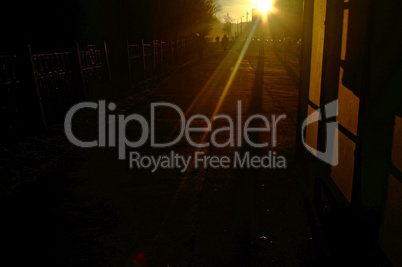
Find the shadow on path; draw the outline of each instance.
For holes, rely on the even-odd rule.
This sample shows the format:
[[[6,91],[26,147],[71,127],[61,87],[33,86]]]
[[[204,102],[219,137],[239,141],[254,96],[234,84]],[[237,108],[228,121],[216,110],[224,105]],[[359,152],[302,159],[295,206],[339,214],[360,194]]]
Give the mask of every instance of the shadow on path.
[[[286,60],[283,59],[283,56],[280,55],[278,50],[275,44],[274,48],[274,52],[278,60],[285,69],[291,78],[295,85],[298,85],[299,83],[299,76],[289,65]]]
[[[245,266],[249,265],[253,257],[253,239],[256,221],[255,210],[255,178],[257,175],[258,170],[243,168],[236,171],[238,182],[236,197],[236,207],[232,229],[237,244],[235,251],[233,266]],[[253,115],[262,113],[263,105],[264,66],[264,57],[260,56],[258,61],[255,78],[253,86],[249,108],[245,117],[247,118]],[[261,149],[252,147],[248,143],[243,141],[243,145],[240,154],[243,157],[246,153],[250,153],[250,157],[256,155],[260,155]],[[249,140],[257,144],[259,142],[260,136],[258,132],[249,132]],[[262,121],[260,120],[253,120],[248,127],[256,128],[261,127]]]

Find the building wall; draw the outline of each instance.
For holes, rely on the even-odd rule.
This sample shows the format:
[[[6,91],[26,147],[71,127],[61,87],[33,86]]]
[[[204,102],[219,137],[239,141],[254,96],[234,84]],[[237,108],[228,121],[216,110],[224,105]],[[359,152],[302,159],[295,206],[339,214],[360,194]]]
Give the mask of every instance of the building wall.
[[[380,244],[383,249],[394,265],[398,266],[402,265],[402,226],[402,182],[395,177],[394,175],[390,174],[389,177],[387,192],[387,198],[383,216],[380,234]],[[393,138],[392,158],[392,162],[400,172],[402,169],[402,118],[396,115],[395,120],[395,126]]]
[[[309,90],[309,100],[308,115],[310,116],[315,110],[314,106],[320,107],[321,82],[323,61],[324,42],[325,30],[326,6],[326,1],[314,1],[314,8],[313,25],[312,50],[313,52],[311,58],[310,83]],[[308,145],[317,150],[318,130],[318,123],[312,123],[307,126],[306,133],[306,141]]]
[[[396,10],[400,10],[397,2],[390,0],[379,2],[367,0],[362,1],[342,0],[335,1],[315,0],[313,1],[312,26],[311,58],[304,60],[303,64],[310,63],[309,88],[300,87],[301,95],[308,95],[307,105],[301,107],[301,113],[311,115],[318,109],[323,110],[328,101],[334,98],[338,100],[338,155],[339,161],[337,166],[330,166],[322,163],[317,175],[322,177],[325,185],[331,189],[326,192],[338,192],[336,199],[341,198],[357,219],[356,224],[361,226],[362,243],[379,245],[386,256],[395,266],[402,266],[402,180],[401,176],[402,168],[402,89],[402,51],[396,45],[402,38],[402,23]],[[322,144],[326,132],[321,130],[326,126],[323,121],[308,125],[306,132],[306,144],[319,151],[324,151]]]
[[[339,188],[349,203],[351,203],[354,168],[355,161],[354,154],[356,148],[356,144],[342,132],[338,130],[339,140],[339,165],[332,168],[331,177]],[[359,108],[359,99],[350,89],[343,85],[342,80],[344,73],[344,68],[340,66],[340,71],[338,93],[338,116],[337,121],[343,128],[355,136],[357,135]],[[342,42],[340,60],[345,61],[346,57],[348,29],[349,15],[349,10],[345,9],[343,14],[342,37]]]

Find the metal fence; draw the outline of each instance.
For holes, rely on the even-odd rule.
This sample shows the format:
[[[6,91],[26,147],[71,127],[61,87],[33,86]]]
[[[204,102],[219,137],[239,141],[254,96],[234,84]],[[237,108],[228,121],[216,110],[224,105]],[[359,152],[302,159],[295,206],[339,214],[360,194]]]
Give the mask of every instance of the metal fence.
[[[4,56],[0,56],[0,120],[2,125],[0,133],[0,152],[6,149],[7,145],[12,139],[19,124],[19,123],[23,118],[22,105],[21,107],[20,96],[20,86],[21,84],[16,75],[16,59],[17,59],[15,55],[6,55]]]
[[[95,100],[101,96],[102,91],[104,91],[105,83],[110,77],[110,72],[107,70],[105,70],[105,65],[108,65],[108,59],[106,45],[105,43],[104,47],[104,51],[95,47],[95,45],[88,45],[86,49],[80,49],[77,42],[77,52],[79,60],[80,72],[82,80],[85,99],[91,100]]]
[[[128,41],[127,42],[127,48],[128,62],[129,74],[130,84],[132,88],[136,82],[140,81],[143,77],[144,76],[143,71],[144,67],[142,65],[142,56],[141,45],[130,45]]]
[[[68,52],[37,54],[33,53],[29,45],[29,51],[34,81],[38,98],[42,121],[45,127],[49,124],[60,122],[63,118],[69,108],[80,100],[95,100],[104,88],[104,82],[111,76],[104,70],[105,62],[106,53],[97,48],[93,45],[88,45],[86,49],[81,50],[77,44],[76,51]],[[80,76],[80,79],[75,78]]]
[[[169,40],[165,41],[161,40],[155,40],[147,44],[143,39],[140,44],[130,44],[127,40],[127,50],[130,81],[132,86],[139,81],[159,76],[165,74],[171,68],[176,65],[192,59],[195,54],[196,42],[195,38],[185,38],[187,39],[173,40]]]
[[[148,44],[144,43],[144,40],[142,40],[142,45],[143,65],[144,78],[148,78],[149,77],[153,74],[154,64],[153,60],[154,56],[154,49],[153,44]]]
[[[67,52],[40,54],[33,54],[31,49],[29,48],[34,80],[37,92],[42,119],[44,125],[55,122],[62,118],[69,107],[74,103],[79,100],[74,89],[71,62],[71,54]]]
[[[0,118],[3,126],[0,132],[0,147],[9,141],[18,126],[25,118],[41,120],[44,127],[62,121],[68,109],[79,101],[88,100],[96,100],[110,93],[110,87],[111,75],[106,43],[104,42],[103,47],[99,48],[94,45],[79,46],[77,42],[75,47],[68,51],[35,53],[35,49],[28,45],[28,54],[0,56]],[[155,40],[149,43],[142,41],[138,44],[127,43],[128,70],[131,87],[135,87],[138,82],[158,77],[168,72],[173,67],[190,60],[195,54],[196,40],[192,38],[177,40]],[[30,98],[36,95],[37,99]],[[36,111],[39,105],[40,112]]]

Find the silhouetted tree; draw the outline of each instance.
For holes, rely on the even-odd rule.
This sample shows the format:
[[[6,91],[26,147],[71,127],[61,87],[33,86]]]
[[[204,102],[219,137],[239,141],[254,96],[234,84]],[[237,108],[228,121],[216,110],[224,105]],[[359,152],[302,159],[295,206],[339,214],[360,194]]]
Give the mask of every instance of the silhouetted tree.
[[[153,28],[154,38],[178,38],[191,35],[198,33],[202,36],[207,35],[216,19],[215,14],[219,9],[219,7],[214,0],[172,0],[168,1],[162,0],[151,0],[153,23]]]
[[[31,45],[35,53],[58,51],[73,51],[76,40],[82,49],[87,44],[95,44],[98,48],[103,47],[103,41],[106,40],[109,55],[111,70],[115,88],[127,88],[128,75],[126,47],[127,40],[131,43],[139,43],[139,40],[144,39],[148,42],[152,39],[175,39],[199,33],[203,37],[209,32],[216,19],[215,14],[218,10],[218,6],[214,0],[62,0],[56,1],[44,0],[23,2],[9,1],[0,4],[2,15],[0,19],[3,28],[0,46],[0,54],[12,54],[23,55],[27,53],[27,44]]]
[[[229,36],[231,36],[232,32],[232,21],[233,21],[232,17],[228,16],[230,15],[228,14],[223,17],[224,22],[223,27],[224,34],[225,33]]]

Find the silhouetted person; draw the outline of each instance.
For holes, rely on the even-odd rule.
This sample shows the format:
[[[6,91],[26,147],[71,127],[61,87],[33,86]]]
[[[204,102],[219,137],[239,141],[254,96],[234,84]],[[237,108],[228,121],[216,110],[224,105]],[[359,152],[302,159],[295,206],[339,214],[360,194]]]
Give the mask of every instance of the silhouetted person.
[[[216,38],[216,42],[219,43],[220,39],[220,36],[217,36]]]
[[[205,46],[205,42],[206,44],[205,38],[201,36],[198,33],[196,39],[196,40],[198,56],[199,61],[202,61],[203,59],[203,53]]]
[[[224,37],[222,39],[222,47],[224,51],[226,51],[228,47],[229,41],[228,37],[226,36],[228,35],[224,35]]]

